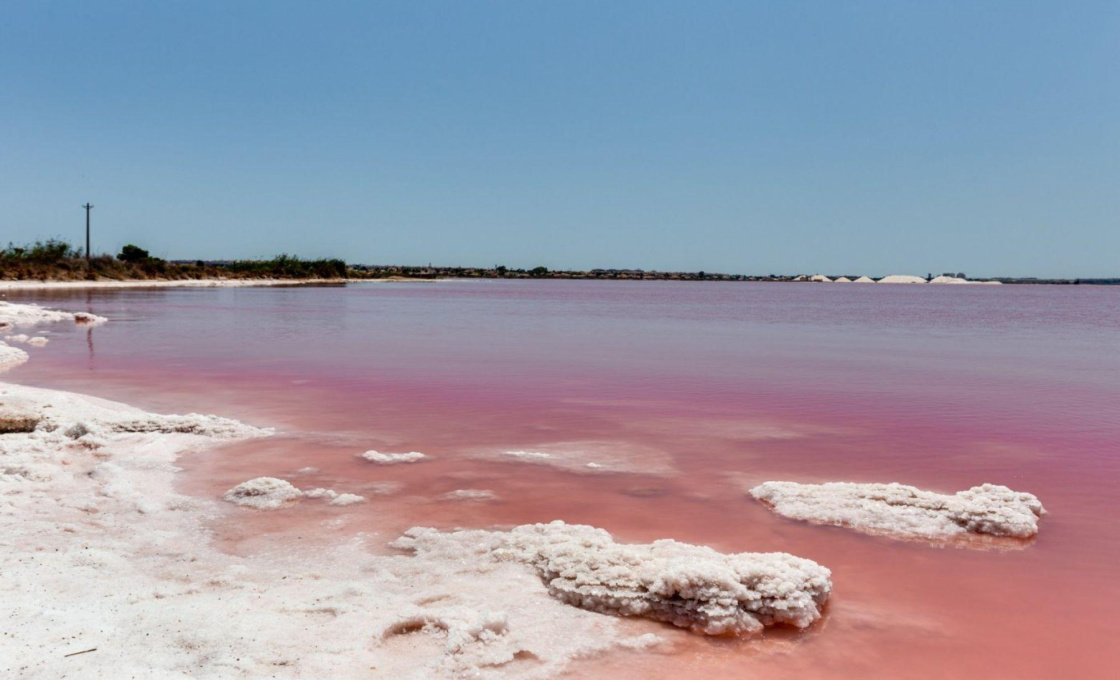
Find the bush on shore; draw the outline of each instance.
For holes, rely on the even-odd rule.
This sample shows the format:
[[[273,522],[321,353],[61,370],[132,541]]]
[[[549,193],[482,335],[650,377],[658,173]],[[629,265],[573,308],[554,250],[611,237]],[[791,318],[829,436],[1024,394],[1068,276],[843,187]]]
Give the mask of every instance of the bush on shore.
[[[282,254],[270,260],[244,260],[209,264],[199,261],[193,264],[172,263],[152,256],[147,250],[132,244],[125,245],[116,257],[106,254],[96,255],[87,262],[82,251],[59,239],[48,239],[28,245],[18,246],[11,244],[0,250],[0,280],[52,280],[63,281],[86,280],[174,280],[220,278],[252,279],[259,278],[302,279],[320,278],[325,279],[366,278],[368,274],[350,269],[344,261],[339,259],[304,260],[295,256]]]

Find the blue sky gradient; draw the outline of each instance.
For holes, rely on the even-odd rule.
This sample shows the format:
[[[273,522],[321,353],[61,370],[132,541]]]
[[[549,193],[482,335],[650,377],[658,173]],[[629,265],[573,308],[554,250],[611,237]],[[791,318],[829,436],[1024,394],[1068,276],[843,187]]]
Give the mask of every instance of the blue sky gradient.
[[[37,2],[6,2],[0,24],[0,240],[19,242],[52,235],[81,240],[84,201],[94,202],[95,249],[113,251],[132,241],[170,259],[269,256],[280,252],[343,257],[352,262],[706,270],[736,273],[805,272],[872,274],[959,271],[977,275],[1120,276],[1120,3],[1110,2],[316,2]]]

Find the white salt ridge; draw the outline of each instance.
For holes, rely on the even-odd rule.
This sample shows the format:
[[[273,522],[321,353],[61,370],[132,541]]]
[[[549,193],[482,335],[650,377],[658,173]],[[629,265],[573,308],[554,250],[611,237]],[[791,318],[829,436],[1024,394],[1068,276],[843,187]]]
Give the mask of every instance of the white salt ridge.
[[[0,327],[8,326],[19,327],[35,325],[41,323],[69,321],[85,324],[96,324],[108,321],[104,317],[82,312],[74,313],[48,309],[35,304],[22,304],[0,301]]]
[[[360,457],[370,462],[387,465],[409,463],[415,463],[428,457],[420,452],[390,453],[383,453],[375,450],[371,450],[359,455]]]
[[[522,525],[507,532],[476,530],[445,532],[427,528],[412,528],[393,544],[422,556],[470,551],[498,562],[514,562],[532,567],[547,586],[550,594],[565,603],[599,613],[650,618],[709,635],[745,635],[760,632],[764,627],[781,624],[805,628],[820,618],[821,610],[831,591],[830,571],[812,561],[783,553],[754,553],[722,554],[706,547],[665,540],[633,545],[616,543],[608,532],[593,527],[555,522],[547,524]]]
[[[810,277],[810,282],[832,282],[832,279],[828,278],[829,277],[822,275],[818,274]]]
[[[945,539],[970,533],[1029,539],[1037,534],[1039,518],[1046,512],[1035,495],[1013,491],[1005,486],[985,484],[952,495],[940,494],[900,484],[863,484],[839,482],[820,484],[803,484],[791,482],[767,482],[750,490],[750,494],[780,515],[794,519],[848,527],[862,532],[904,538]]]
[[[852,282],[857,283],[875,283],[874,280],[867,276],[860,276]]]
[[[834,278],[834,282],[841,283],[849,283],[853,281],[845,276],[841,276],[835,279]]]

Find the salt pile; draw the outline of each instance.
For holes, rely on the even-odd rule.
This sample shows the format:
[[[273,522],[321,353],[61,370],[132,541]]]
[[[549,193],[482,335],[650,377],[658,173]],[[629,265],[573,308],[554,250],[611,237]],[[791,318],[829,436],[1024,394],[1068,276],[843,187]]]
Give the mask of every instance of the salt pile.
[[[848,283],[853,281],[845,276],[841,276],[835,279],[834,278],[834,282],[841,283]]]
[[[828,278],[829,277],[822,275],[818,274],[810,277],[810,282],[832,282],[832,279]]]
[[[862,532],[907,538],[944,539],[969,533],[1030,539],[1038,533],[1038,520],[1046,511],[1033,494],[1016,492],[1004,486],[985,484],[951,495],[939,494],[896,483],[884,484],[863,484],[839,482],[820,484],[802,484],[791,482],[767,482],[750,490],[750,494],[779,514],[788,518],[848,527]]]
[[[547,524],[522,525],[507,532],[475,530],[446,532],[425,528],[413,528],[393,544],[397,547],[413,551],[417,556],[466,551],[501,562],[514,562],[532,567],[555,598],[572,605],[600,613],[650,618],[709,635],[740,635],[757,633],[767,626],[783,624],[805,629],[818,619],[831,591],[830,571],[812,561],[783,553],[754,553],[722,554],[706,547],[665,540],[636,545],[618,544],[607,531],[583,525],[570,525],[557,521]]]
[[[853,281],[855,283],[875,283],[875,281],[869,277],[865,276],[861,276]]]
[[[359,455],[360,457],[370,462],[386,465],[408,463],[414,463],[426,458],[426,455],[420,452],[392,453],[382,453],[375,450],[371,450]]]
[[[927,283],[925,279],[921,277],[909,275],[889,275],[879,280],[878,283],[911,284],[923,284]]]

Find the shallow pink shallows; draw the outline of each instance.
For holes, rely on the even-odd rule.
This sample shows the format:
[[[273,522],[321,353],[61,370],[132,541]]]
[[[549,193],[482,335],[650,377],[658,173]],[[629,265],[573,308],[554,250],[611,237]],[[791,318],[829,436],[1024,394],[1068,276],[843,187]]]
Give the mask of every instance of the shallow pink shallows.
[[[698,676],[788,678],[1115,678],[1119,669],[1120,595],[1120,289],[1083,286],[930,286],[543,281],[478,281],[315,288],[12,293],[10,299],[93,311],[112,320],[91,330],[54,328],[53,341],[7,379],[105,396],[155,410],[212,412],[282,429],[278,437],[226,447],[184,459],[183,489],[214,497],[243,480],[263,474],[370,496],[385,482],[399,482],[402,490],[346,509],[346,521],[324,530],[325,509],[237,515],[214,529],[229,551],[251,551],[263,537],[312,546],[365,530],[389,540],[410,525],[486,527],[559,519],[602,526],[626,542],[668,537],[730,551],[788,551],[831,567],[836,591],[823,622],[806,632],[778,631],[747,641],[712,640],[655,624],[647,626],[676,641],[672,652],[581,661],[573,675],[611,677]],[[989,481],[1036,494],[1049,510],[1036,541],[1000,543],[985,550],[889,540],[782,519],[748,497],[744,489],[765,480],[901,482],[948,493]],[[629,474],[586,474],[500,459],[500,451],[602,447],[642,471]],[[430,459],[416,465],[376,466],[355,457],[366,450],[426,452]],[[455,489],[490,489],[500,500],[473,504],[432,500]]]

